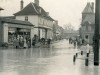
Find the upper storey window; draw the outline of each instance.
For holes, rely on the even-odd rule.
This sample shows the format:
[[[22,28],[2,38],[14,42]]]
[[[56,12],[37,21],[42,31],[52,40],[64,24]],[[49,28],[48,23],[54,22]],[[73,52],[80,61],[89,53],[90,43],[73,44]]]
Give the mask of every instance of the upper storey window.
[[[25,21],[28,21],[28,16],[25,16]]]

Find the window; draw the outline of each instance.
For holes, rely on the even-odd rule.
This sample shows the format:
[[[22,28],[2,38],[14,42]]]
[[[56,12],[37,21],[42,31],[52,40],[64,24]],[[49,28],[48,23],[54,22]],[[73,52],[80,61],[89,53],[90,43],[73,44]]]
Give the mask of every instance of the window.
[[[25,21],[28,21],[28,16],[25,16]]]
[[[88,31],[89,30],[89,26],[87,24],[86,26],[86,30]]]
[[[84,32],[86,30],[86,26],[83,26],[82,29]]]
[[[90,26],[88,26],[89,31],[93,30],[92,29],[92,27]]]
[[[85,23],[86,29],[88,32],[89,28],[89,22],[87,21]]]
[[[85,38],[88,39],[88,35],[85,35]]]

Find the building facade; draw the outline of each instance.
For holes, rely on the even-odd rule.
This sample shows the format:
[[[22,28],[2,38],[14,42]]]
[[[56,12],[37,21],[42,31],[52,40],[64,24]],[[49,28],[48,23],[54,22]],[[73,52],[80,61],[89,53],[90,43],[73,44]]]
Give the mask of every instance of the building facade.
[[[17,20],[28,21],[34,25],[35,25],[34,29],[33,30],[33,36],[36,35],[40,38],[39,39],[43,38],[48,39],[52,39],[53,37],[53,22],[54,20],[49,16],[49,12],[46,12],[43,8],[39,6],[39,0],[35,0],[35,3],[32,2],[27,5],[27,6],[23,8],[23,1],[21,1],[21,10],[18,12],[14,14]]]
[[[24,38],[26,38],[27,37],[32,39],[31,35],[32,37],[32,30],[34,27],[32,26],[34,25],[29,22],[17,20],[13,19],[5,18],[0,17],[0,33],[1,31],[0,36],[0,46],[4,43],[13,44],[14,39],[17,38],[19,39],[20,36]]]
[[[60,40],[64,38],[64,29],[60,26],[58,25],[58,21],[54,21],[53,30],[53,39],[56,40]]]
[[[64,36],[66,39],[71,38],[75,38],[79,37],[79,30],[66,30],[65,28],[64,32]]]
[[[93,2],[91,3],[87,3],[87,4],[82,13],[82,19],[80,31],[80,35],[82,39],[83,39],[88,43],[92,44],[93,43],[93,39],[95,26],[95,18],[94,7],[94,3]]]

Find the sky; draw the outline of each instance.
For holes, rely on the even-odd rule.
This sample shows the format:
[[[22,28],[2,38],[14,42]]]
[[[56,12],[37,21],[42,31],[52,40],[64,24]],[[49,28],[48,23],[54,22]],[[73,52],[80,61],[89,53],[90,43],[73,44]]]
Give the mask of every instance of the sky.
[[[58,24],[63,27],[66,25],[70,24],[77,30],[80,26],[81,21],[82,17],[82,14],[81,14],[87,3],[88,2],[93,2],[96,0],[39,0],[40,2],[40,6],[44,8],[48,13],[49,11],[50,16],[55,20],[58,20]],[[3,16],[10,16],[19,11],[20,9],[20,1],[22,0],[0,0],[0,7],[4,8],[6,10],[1,11],[0,15]],[[24,2],[24,7],[31,2],[34,2],[34,0],[23,0]]]

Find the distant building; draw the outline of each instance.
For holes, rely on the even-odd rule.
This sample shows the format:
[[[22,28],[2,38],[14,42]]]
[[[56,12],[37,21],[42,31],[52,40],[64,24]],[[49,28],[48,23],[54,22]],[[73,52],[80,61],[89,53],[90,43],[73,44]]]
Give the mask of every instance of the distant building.
[[[50,17],[49,12],[46,12],[41,6],[40,8],[39,1],[40,0],[35,0],[35,3],[32,2],[27,5],[27,6],[23,8],[23,2],[24,4],[23,0],[21,0],[21,10],[18,12],[14,14],[17,20],[28,21],[34,25],[35,25],[34,29],[32,30],[33,34],[33,38],[35,34],[36,35],[40,38],[39,39],[43,38],[48,39],[53,38],[53,22],[54,20]]]
[[[64,33],[64,37],[67,38],[71,38],[75,37],[75,38],[79,36],[79,30],[66,30],[65,28]]]
[[[82,19],[80,31],[80,35],[82,38],[83,39],[87,41],[85,42],[93,43],[93,38],[95,25],[95,18],[94,7],[94,3],[93,2],[91,3],[87,3],[87,4],[82,13]]]
[[[60,40],[64,38],[64,29],[60,26],[58,25],[58,21],[55,21],[53,27],[53,39],[56,40]]]

